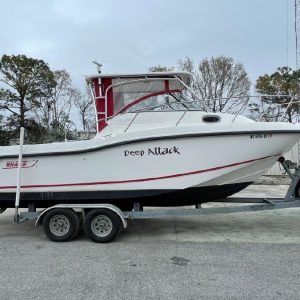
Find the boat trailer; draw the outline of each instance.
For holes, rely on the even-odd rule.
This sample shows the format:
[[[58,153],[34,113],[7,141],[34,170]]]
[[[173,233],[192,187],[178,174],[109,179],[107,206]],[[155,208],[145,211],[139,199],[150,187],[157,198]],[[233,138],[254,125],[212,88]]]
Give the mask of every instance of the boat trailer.
[[[50,207],[38,212],[33,205],[28,205],[28,211],[19,213],[20,190],[20,186],[17,187],[15,213],[14,222],[21,223],[30,220],[36,220],[35,225],[43,225],[45,233],[50,240],[58,242],[65,242],[74,239],[78,234],[81,227],[83,227],[85,233],[92,241],[103,243],[113,241],[122,229],[127,227],[128,221],[138,219],[146,219],[176,217],[184,217],[201,215],[220,214],[269,210],[300,207],[300,199],[298,195],[299,182],[300,178],[300,167],[282,157],[278,160],[292,180],[284,198],[239,198],[231,197],[217,201],[224,203],[237,203],[240,205],[211,208],[202,208],[201,204],[195,205],[195,208],[182,209],[154,210],[143,210],[141,203],[135,203],[132,211],[124,211],[112,204],[61,204]],[[4,212],[5,208],[0,208],[0,214]],[[20,177],[18,175],[18,184],[19,182]],[[294,172],[290,171],[294,168]]]

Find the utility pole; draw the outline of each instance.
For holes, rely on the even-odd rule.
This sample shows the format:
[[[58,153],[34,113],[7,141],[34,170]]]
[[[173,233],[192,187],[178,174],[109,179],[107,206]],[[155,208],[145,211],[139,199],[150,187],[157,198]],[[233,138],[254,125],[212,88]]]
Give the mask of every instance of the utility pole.
[[[299,68],[300,64],[300,21],[300,0],[295,0],[295,30],[296,58],[296,72]],[[298,165],[300,165],[300,141],[298,141]],[[300,84],[298,81],[298,89],[296,101],[299,101],[300,97]]]
[[[295,30],[296,48],[296,70],[298,70],[300,66],[300,0],[295,0]]]

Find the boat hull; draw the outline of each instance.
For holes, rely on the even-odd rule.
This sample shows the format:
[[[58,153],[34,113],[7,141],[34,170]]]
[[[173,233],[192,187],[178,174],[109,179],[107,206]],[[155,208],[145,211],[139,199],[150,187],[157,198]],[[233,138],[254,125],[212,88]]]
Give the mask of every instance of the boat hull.
[[[112,203],[124,206],[130,205],[135,202],[140,202],[146,205],[161,206],[186,205],[217,200],[231,195],[246,187],[267,171],[277,160],[280,156],[296,143],[299,137],[299,132],[282,133],[269,131],[265,132],[251,132],[203,134],[199,133],[165,137],[155,136],[106,144],[101,139],[93,143],[100,143],[97,147],[87,149],[83,151],[72,152],[34,153],[34,147],[26,149],[22,164],[21,206],[32,204],[41,207],[62,203]],[[0,166],[0,207],[13,207],[16,189],[17,167],[17,156],[1,157]]]
[[[123,191],[106,191],[64,192],[58,192],[50,193],[46,192],[34,193],[22,193],[20,199],[20,207],[25,208],[32,204],[38,207],[42,207],[44,208],[63,203],[66,204],[74,204],[87,203],[91,204],[100,203],[108,203],[113,204],[125,210],[128,209],[132,209],[135,202],[137,202],[144,206],[173,206],[192,205],[219,200],[220,200],[238,192],[252,183],[249,182],[216,186],[196,187],[179,190],[145,190]],[[15,199],[15,193],[0,193],[0,207],[14,207]]]

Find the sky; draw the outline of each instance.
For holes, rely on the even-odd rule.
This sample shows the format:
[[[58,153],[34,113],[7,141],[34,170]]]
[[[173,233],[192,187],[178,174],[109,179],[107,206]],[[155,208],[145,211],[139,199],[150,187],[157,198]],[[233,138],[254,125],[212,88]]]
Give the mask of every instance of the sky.
[[[53,70],[66,69],[71,75],[74,85],[83,90],[85,83],[85,76],[97,73],[92,61],[96,60],[103,65],[103,73],[128,73],[147,72],[150,66],[159,65],[177,67],[179,60],[189,55],[197,65],[203,58],[222,55],[231,57],[236,61],[243,63],[252,83],[261,75],[273,73],[280,66],[296,67],[294,23],[294,0],[125,0],[43,0],[30,0],[22,1],[0,0],[1,13],[0,26],[0,57],[4,54],[11,55],[25,54],[27,56],[45,60]]]

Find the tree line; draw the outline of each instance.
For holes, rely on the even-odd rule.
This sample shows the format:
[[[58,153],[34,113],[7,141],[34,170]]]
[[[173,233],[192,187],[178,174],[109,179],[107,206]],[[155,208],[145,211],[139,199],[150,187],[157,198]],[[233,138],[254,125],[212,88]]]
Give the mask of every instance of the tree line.
[[[20,127],[24,127],[26,131],[26,143],[41,143],[78,138],[78,122],[83,132],[95,132],[95,117],[93,105],[93,100],[88,91],[83,93],[73,86],[70,74],[65,70],[51,70],[47,63],[42,60],[31,58],[24,55],[3,55],[0,61],[0,145],[7,145],[18,139]],[[300,108],[298,99],[299,89],[300,70],[293,70],[287,67],[280,67],[272,74],[259,76],[255,84],[255,91],[259,98],[251,98],[251,83],[243,64],[235,61],[230,57],[218,56],[220,57],[205,58],[197,64],[189,57],[179,60],[177,69],[192,73],[193,79],[190,85],[200,99],[204,100],[210,111],[214,112],[237,113],[245,111],[248,117],[258,120],[271,121],[277,121],[281,120],[291,122],[296,121]],[[149,72],[172,71],[173,68],[157,65],[149,68]],[[74,121],[74,113],[79,117]],[[196,100],[195,95],[189,95]]]
[[[233,58],[221,56],[220,57],[204,58],[197,66],[191,58],[187,57],[183,60],[179,60],[178,69],[192,73],[193,79],[191,83],[191,87],[196,93],[199,98],[204,100],[211,112],[236,113],[243,112],[246,116],[255,120],[266,121],[277,121],[298,122],[300,107],[300,101],[299,97],[300,91],[300,70],[293,70],[288,67],[279,67],[273,74],[266,74],[258,77],[254,86],[255,97],[251,96],[251,83],[243,64],[234,61]],[[175,68],[158,65],[149,68],[149,72],[170,71]]]
[[[26,143],[42,143],[56,141],[61,141],[65,139],[75,139],[78,131],[76,122],[71,117],[71,112],[76,110],[79,115],[79,120],[84,131],[93,131],[95,126],[93,106],[93,101],[87,92],[83,93],[74,87],[69,73],[65,70],[51,70],[48,65],[42,60],[27,57],[24,55],[3,55],[0,61],[0,109],[1,113],[0,120],[0,143],[5,146],[19,137],[19,128],[24,126],[26,135]]]

